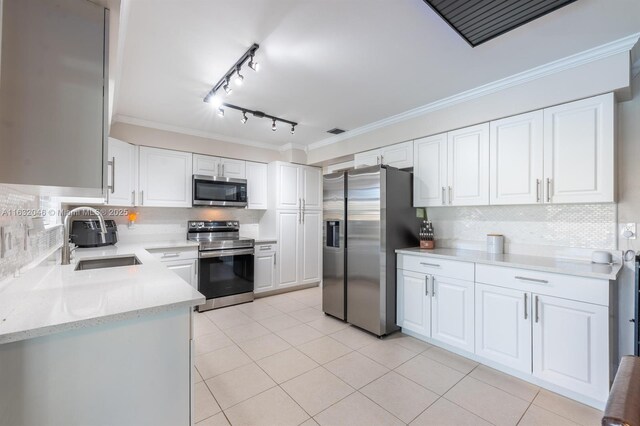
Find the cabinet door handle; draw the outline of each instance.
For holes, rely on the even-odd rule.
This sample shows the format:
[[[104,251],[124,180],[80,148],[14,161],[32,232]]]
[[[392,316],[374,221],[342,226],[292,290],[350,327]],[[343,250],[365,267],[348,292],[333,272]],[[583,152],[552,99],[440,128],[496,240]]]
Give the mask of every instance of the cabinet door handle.
[[[527,293],[524,293],[524,319],[527,320],[528,318],[527,300],[528,298]]]
[[[535,322],[538,323],[539,321],[539,296],[536,295],[535,298]]]
[[[540,179],[536,179],[536,201],[538,204],[541,200],[540,193],[541,185],[541,181]]]
[[[425,296],[429,296],[429,275],[425,275]]]
[[[384,163],[384,159],[383,155],[380,155],[380,164],[383,165]]]
[[[273,263],[275,267],[276,264],[276,259],[277,253],[274,253],[274,262]]]
[[[445,197],[445,188],[443,185],[442,190],[442,205],[445,205],[446,204]]]
[[[135,190],[133,191],[132,192],[131,205],[134,206],[135,204]]]
[[[546,284],[549,282],[546,280],[538,279],[519,276],[518,276],[513,277],[518,280],[528,281],[533,282]]]
[[[144,205],[144,190],[141,190],[140,193],[140,205]]]
[[[111,184],[109,188],[112,195],[114,193],[115,189],[115,157],[112,157],[112,160],[109,162],[107,163],[111,165]]]
[[[450,185],[448,188],[448,200],[450,206],[452,203],[452,188]]]
[[[421,265],[425,266],[438,267],[439,269],[440,265],[438,264],[424,262],[420,262]]]
[[[178,253],[163,253],[162,259],[163,258],[175,258],[180,256],[180,254]]]
[[[552,179],[548,178],[546,180],[546,187],[547,195],[546,200],[547,202],[551,202],[551,180]]]
[[[224,176],[225,174],[225,166],[223,162],[221,165],[222,170],[222,174],[220,175]]]
[[[302,221],[303,225],[305,223],[306,205],[306,199],[303,198],[302,201]]]
[[[299,216],[298,219],[298,223],[301,224],[302,222],[302,200],[303,199],[299,198],[298,208],[298,212]]]

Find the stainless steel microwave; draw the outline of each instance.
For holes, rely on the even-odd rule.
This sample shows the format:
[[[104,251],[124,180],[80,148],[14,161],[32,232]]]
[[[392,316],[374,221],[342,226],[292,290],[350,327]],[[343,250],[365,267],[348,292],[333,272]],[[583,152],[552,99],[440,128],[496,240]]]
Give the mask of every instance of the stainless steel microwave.
[[[199,206],[238,207],[246,207],[248,202],[247,195],[247,181],[244,179],[239,179],[217,176],[197,175],[193,175],[193,195],[192,206]]]

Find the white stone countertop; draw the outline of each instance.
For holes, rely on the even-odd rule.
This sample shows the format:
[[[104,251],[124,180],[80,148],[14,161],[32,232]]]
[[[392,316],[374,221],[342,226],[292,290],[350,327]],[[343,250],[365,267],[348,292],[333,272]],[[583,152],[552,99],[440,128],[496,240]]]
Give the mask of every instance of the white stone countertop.
[[[449,248],[421,249],[416,247],[396,250],[397,254],[421,255],[427,257],[464,261],[482,264],[511,267],[586,277],[611,280],[616,280],[622,268],[622,264],[616,263],[610,265],[593,263],[589,261],[574,260],[558,258],[512,254],[492,254],[484,251],[464,250]]]
[[[135,244],[121,244],[99,248],[79,249],[75,251],[70,265],[60,265],[58,261],[45,261],[4,285],[0,292],[0,344],[18,341],[75,329],[87,328],[108,322],[139,317],[176,308],[194,306],[204,303],[205,297],[169,269],[145,249],[150,248],[169,248],[198,246],[187,239]],[[78,259],[120,256],[132,254],[141,261],[141,265],[74,271]]]

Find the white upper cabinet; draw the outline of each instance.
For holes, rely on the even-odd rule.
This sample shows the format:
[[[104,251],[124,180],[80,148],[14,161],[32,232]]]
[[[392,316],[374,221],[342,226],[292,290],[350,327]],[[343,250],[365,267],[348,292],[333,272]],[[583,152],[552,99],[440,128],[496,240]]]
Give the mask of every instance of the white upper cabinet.
[[[542,110],[490,122],[490,204],[500,205],[511,204],[533,204],[542,202],[543,161],[543,112]]]
[[[301,207],[301,202],[302,198],[300,182],[302,178],[302,171],[301,166],[291,163],[278,162],[272,163],[276,170],[275,171],[276,208],[279,209],[297,209]]]
[[[302,189],[301,193],[303,201],[303,206],[305,210],[321,210],[322,206],[322,170],[315,167],[303,167],[301,172],[302,180]]]
[[[356,168],[364,167],[379,164],[385,164],[400,169],[413,167],[414,160],[413,159],[413,141],[410,141],[388,146],[378,149],[356,154],[354,157],[354,164]]]
[[[139,205],[146,206],[169,207],[192,207],[192,153],[145,147],[140,147],[139,156],[139,188],[140,192]]]
[[[225,158],[220,158],[220,176],[231,178],[244,179],[246,178],[246,162],[242,160],[238,160]]]
[[[199,154],[193,154],[193,168],[192,173],[197,175],[218,176],[220,168],[220,159],[217,157]]]
[[[414,206],[421,207],[439,206],[444,205],[448,202],[445,198],[446,194],[447,180],[447,133],[436,135],[416,140],[414,143]]]
[[[267,164],[251,162],[246,162],[246,175],[248,199],[248,209],[267,209],[268,197],[268,177]]]
[[[447,134],[448,144],[448,178],[447,197],[450,205],[487,205],[489,201],[489,123],[482,124],[452,131]]]
[[[242,160],[237,160],[199,154],[194,154],[193,159],[193,174],[212,176],[222,176],[231,178],[246,179],[246,162]]]
[[[614,95],[611,93],[550,108],[544,109],[544,172],[545,202],[562,203],[614,202]]]
[[[106,196],[107,204],[118,206],[135,206],[137,174],[137,147],[116,139],[109,138],[108,153],[107,198]]]

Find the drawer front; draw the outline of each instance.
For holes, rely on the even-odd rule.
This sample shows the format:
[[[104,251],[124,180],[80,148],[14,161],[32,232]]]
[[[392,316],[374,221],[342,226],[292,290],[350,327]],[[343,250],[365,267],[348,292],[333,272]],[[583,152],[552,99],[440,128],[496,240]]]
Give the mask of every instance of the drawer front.
[[[474,281],[474,263],[458,261],[447,260],[439,258],[426,256],[418,256],[398,254],[398,268],[400,269],[427,274],[432,274],[445,277],[459,279],[469,281]]]
[[[547,295],[606,306],[609,306],[609,281],[597,279],[516,268],[476,264],[476,282],[526,291],[543,295]]]
[[[179,247],[177,248],[159,248],[147,249],[148,252],[161,261],[170,261],[190,259],[198,259],[198,252],[197,247]]]
[[[277,248],[277,244],[257,244],[259,245],[255,245],[255,253],[257,256],[260,252],[264,254],[269,253],[276,252]]]

